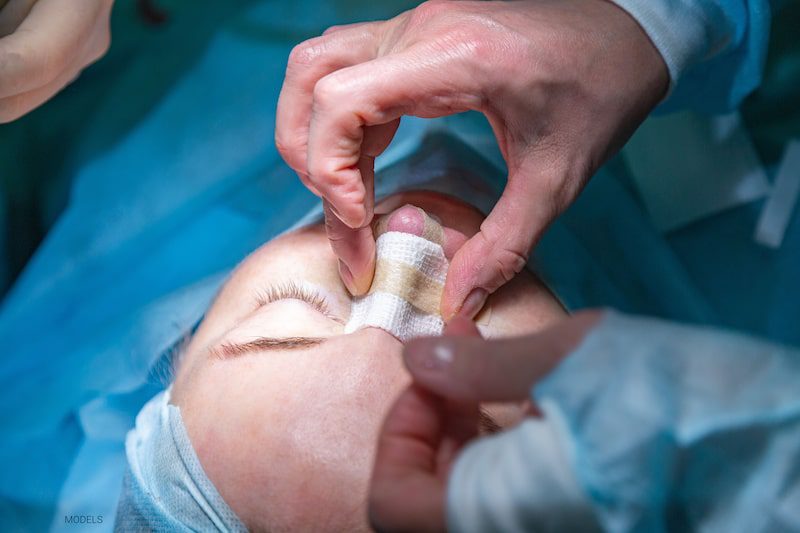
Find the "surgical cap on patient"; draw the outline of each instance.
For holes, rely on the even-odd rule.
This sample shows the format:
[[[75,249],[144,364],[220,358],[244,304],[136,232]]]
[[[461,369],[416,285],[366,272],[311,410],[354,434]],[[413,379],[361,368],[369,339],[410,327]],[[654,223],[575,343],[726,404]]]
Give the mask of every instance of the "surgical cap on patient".
[[[121,531],[247,531],[245,526],[222,498],[205,473],[191,444],[178,407],[170,404],[170,389],[166,389],[149,401],[136,418],[136,427],[127,435],[126,450],[128,465],[123,484],[123,491],[117,513],[115,529]]]

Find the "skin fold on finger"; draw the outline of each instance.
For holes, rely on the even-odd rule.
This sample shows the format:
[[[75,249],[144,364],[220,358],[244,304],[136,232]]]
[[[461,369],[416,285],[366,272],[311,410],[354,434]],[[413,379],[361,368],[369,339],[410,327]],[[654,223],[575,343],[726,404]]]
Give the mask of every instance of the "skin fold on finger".
[[[288,165],[301,174],[307,175],[307,141],[314,87],[319,79],[339,69],[372,59],[375,55],[376,46],[375,23],[344,27],[297,45],[291,53],[288,61],[285,79],[279,96],[276,117],[275,141],[280,153]]]
[[[443,426],[443,404],[442,400],[420,388],[412,385],[403,391],[385,419],[379,438],[370,486],[368,510],[370,523],[376,531],[444,531],[444,484],[436,474],[436,455],[440,445]]]
[[[29,14],[14,33],[0,40],[0,98],[16,95],[49,85],[66,71],[77,57],[83,57],[86,44],[93,39],[95,27],[103,14],[108,12],[109,4],[106,0],[37,0]]]
[[[457,336],[418,339],[408,342],[404,349],[404,361],[415,383],[443,397],[464,402],[520,401],[529,397],[531,387],[550,372],[566,355],[573,351],[602,316],[600,311],[582,311],[536,334],[522,337],[487,341],[475,337]]]

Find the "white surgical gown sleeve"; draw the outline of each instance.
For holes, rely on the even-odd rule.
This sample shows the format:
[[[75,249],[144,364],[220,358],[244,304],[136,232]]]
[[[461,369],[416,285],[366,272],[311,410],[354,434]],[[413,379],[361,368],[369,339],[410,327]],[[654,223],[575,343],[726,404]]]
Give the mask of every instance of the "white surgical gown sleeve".
[[[587,506],[603,529],[610,531],[652,531],[767,532],[800,530],[800,350],[772,344],[739,334],[609,313],[559,366],[533,388],[532,397],[543,409],[548,430],[533,434],[523,425],[489,439],[480,439],[464,450],[454,465],[448,485],[447,520],[450,531],[587,530],[590,520],[575,528],[575,520],[588,519]]]
[[[760,82],[767,49],[770,20],[770,6],[768,0],[611,0],[637,20],[661,54],[668,68],[671,80],[670,94],[660,108],[665,111],[688,108],[703,112],[724,112],[735,108],[745,96],[755,89]]]

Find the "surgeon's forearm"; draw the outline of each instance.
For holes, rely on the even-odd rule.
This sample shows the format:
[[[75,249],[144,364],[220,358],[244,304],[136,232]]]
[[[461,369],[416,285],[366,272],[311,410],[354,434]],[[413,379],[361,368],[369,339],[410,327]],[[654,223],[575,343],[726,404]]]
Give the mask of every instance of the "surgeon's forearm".
[[[605,527],[615,529],[663,529],[666,514],[697,518],[693,528],[721,530],[724,523],[736,525],[738,531],[765,531],[800,525],[800,507],[790,503],[800,492],[800,479],[796,475],[800,462],[800,350],[783,347],[743,335],[609,313],[577,349],[535,388],[535,400],[550,404],[564,418],[568,441],[574,446],[573,467],[586,494],[591,494],[594,507]]]
[[[479,533],[485,531],[503,531],[512,533],[528,531],[599,531],[600,527],[590,502],[580,486],[569,456],[569,442],[565,440],[556,413],[546,413],[544,418],[531,418],[511,430],[486,438],[474,441],[461,452],[450,474],[447,495],[447,531],[462,533]]]

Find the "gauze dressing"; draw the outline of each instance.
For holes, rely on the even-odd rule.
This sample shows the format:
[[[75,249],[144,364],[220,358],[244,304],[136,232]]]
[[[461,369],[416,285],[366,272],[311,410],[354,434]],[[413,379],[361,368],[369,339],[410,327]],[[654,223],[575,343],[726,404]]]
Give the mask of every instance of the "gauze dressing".
[[[443,227],[420,208],[408,206],[418,210],[425,220],[421,235],[388,230],[388,215],[381,218],[375,228],[376,244],[376,264],[374,278],[370,289],[366,295],[354,298],[349,319],[345,327],[345,333],[351,333],[365,327],[375,327],[385,330],[403,342],[415,337],[440,335],[445,327],[440,312],[440,302],[449,263],[445,256],[443,248]]]

